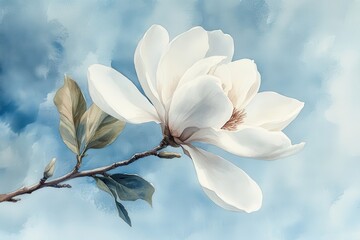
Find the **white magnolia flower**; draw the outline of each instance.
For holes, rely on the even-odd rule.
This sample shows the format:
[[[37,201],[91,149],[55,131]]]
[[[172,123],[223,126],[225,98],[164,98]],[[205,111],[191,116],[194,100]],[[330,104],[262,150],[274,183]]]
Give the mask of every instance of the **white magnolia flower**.
[[[114,117],[136,124],[154,121],[161,124],[164,136],[172,146],[181,146],[185,152],[193,161],[200,184],[210,199],[225,209],[251,212],[260,209],[262,201],[262,193],[259,187],[244,171],[221,157],[192,145],[196,141],[210,143],[238,156],[265,159],[273,159],[293,154],[303,148],[304,143],[292,145],[290,140],[282,131],[299,113],[304,104],[296,99],[289,98],[273,92],[258,92],[260,84],[260,75],[253,60],[243,59],[232,62],[234,47],[232,37],[219,30],[207,32],[201,27],[196,27],[179,35],[169,42],[168,32],[162,26],[153,25],[145,34],[139,43],[135,52],[134,61],[138,78],[147,98],[140,93],[133,83],[120,73],[111,68],[97,64],[89,67],[88,75],[90,95],[95,103],[103,110]]]

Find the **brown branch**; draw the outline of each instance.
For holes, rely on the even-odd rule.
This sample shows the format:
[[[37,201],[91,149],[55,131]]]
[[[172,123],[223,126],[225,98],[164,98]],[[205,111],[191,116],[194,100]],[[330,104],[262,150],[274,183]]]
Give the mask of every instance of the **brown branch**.
[[[158,151],[168,146],[167,142],[163,140],[159,145],[151,150],[136,154],[127,160],[116,162],[110,165],[90,170],[82,171],[78,171],[80,167],[81,160],[84,156],[82,153],[77,159],[77,163],[72,171],[56,179],[49,181],[43,178],[36,184],[27,187],[23,187],[13,192],[5,194],[0,194],[0,202],[16,202],[21,200],[15,197],[26,194],[30,194],[33,192],[45,187],[62,188],[71,188],[71,185],[67,184],[61,184],[64,182],[75,178],[86,177],[91,177],[99,174],[106,175],[108,171],[112,170],[121,166],[125,166],[130,164],[142,158],[149,156],[158,156]]]

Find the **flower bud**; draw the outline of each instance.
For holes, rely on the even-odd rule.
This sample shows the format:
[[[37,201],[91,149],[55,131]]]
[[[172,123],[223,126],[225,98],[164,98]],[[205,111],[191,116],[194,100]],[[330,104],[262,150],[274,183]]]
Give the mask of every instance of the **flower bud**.
[[[45,168],[44,173],[44,179],[47,179],[53,176],[55,169],[56,158],[53,158],[48,164]]]
[[[172,152],[160,152],[159,154],[158,152],[158,157],[163,158],[169,159],[176,158],[180,158],[181,156],[181,154]]]

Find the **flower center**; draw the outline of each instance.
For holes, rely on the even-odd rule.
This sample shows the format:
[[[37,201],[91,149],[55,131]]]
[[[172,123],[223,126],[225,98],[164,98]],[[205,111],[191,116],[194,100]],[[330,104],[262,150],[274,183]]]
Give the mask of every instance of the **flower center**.
[[[244,122],[243,121],[246,116],[244,109],[240,110],[238,110],[234,108],[233,111],[233,112],[230,118],[224,125],[221,129],[232,131],[236,130],[238,125],[239,125]]]
[[[164,137],[164,141],[169,145],[173,147],[179,147],[180,145],[176,143],[174,138],[171,134],[171,132],[168,126],[165,126],[163,133]]]

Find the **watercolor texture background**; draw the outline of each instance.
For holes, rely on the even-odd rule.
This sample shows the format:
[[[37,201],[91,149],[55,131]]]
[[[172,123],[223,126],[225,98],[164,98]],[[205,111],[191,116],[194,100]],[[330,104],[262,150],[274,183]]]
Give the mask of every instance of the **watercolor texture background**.
[[[261,91],[270,90],[305,101],[305,107],[298,117],[285,131],[294,142],[306,141],[307,145],[303,151],[295,156],[271,162],[240,158],[213,147],[208,148],[243,168],[261,186],[264,196],[262,209],[252,214],[229,212],[218,207],[207,198],[198,184],[191,160],[185,156],[180,159],[169,160],[149,158],[137,162],[121,171],[139,174],[156,186],[152,209],[144,202],[133,202],[126,204],[134,227],[129,227],[118,217],[111,198],[96,188],[91,179],[72,180],[73,189],[45,189],[25,197],[18,204],[4,203],[0,204],[0,239],[42,240],[79,239],[268,239],[339,239],[360,240],[360,123],[360,14],[360,0],[283,1],[279,0],[195,0],[47,1],[12,1],[0,0],[0,192],[6,192],[38,180],[46,163],[55,156],[58,160],[57,176],[69,171],[74,163],[71,153],[61,141],[58,131],[58,115],[52,100],[56,89],[60,87],[65,73],[77,80],[89,101],[86,76],[88,65],[95,63],[109,65],[122,72],[138,85],[133,63],[133,55],[137,43],[149,26],[155,23],[166,26],[172,37],[198,24],[209,30],[220,29],[233,36],[235,43],[235,59],[244,58],[254,59],[262,76]],[[129,124],[114,144],[104,150],[90,151],[83,168],[91,168],[129,157],[136,152],[150,149],[161,140],[160,126],[150,123],[138,126]]]

